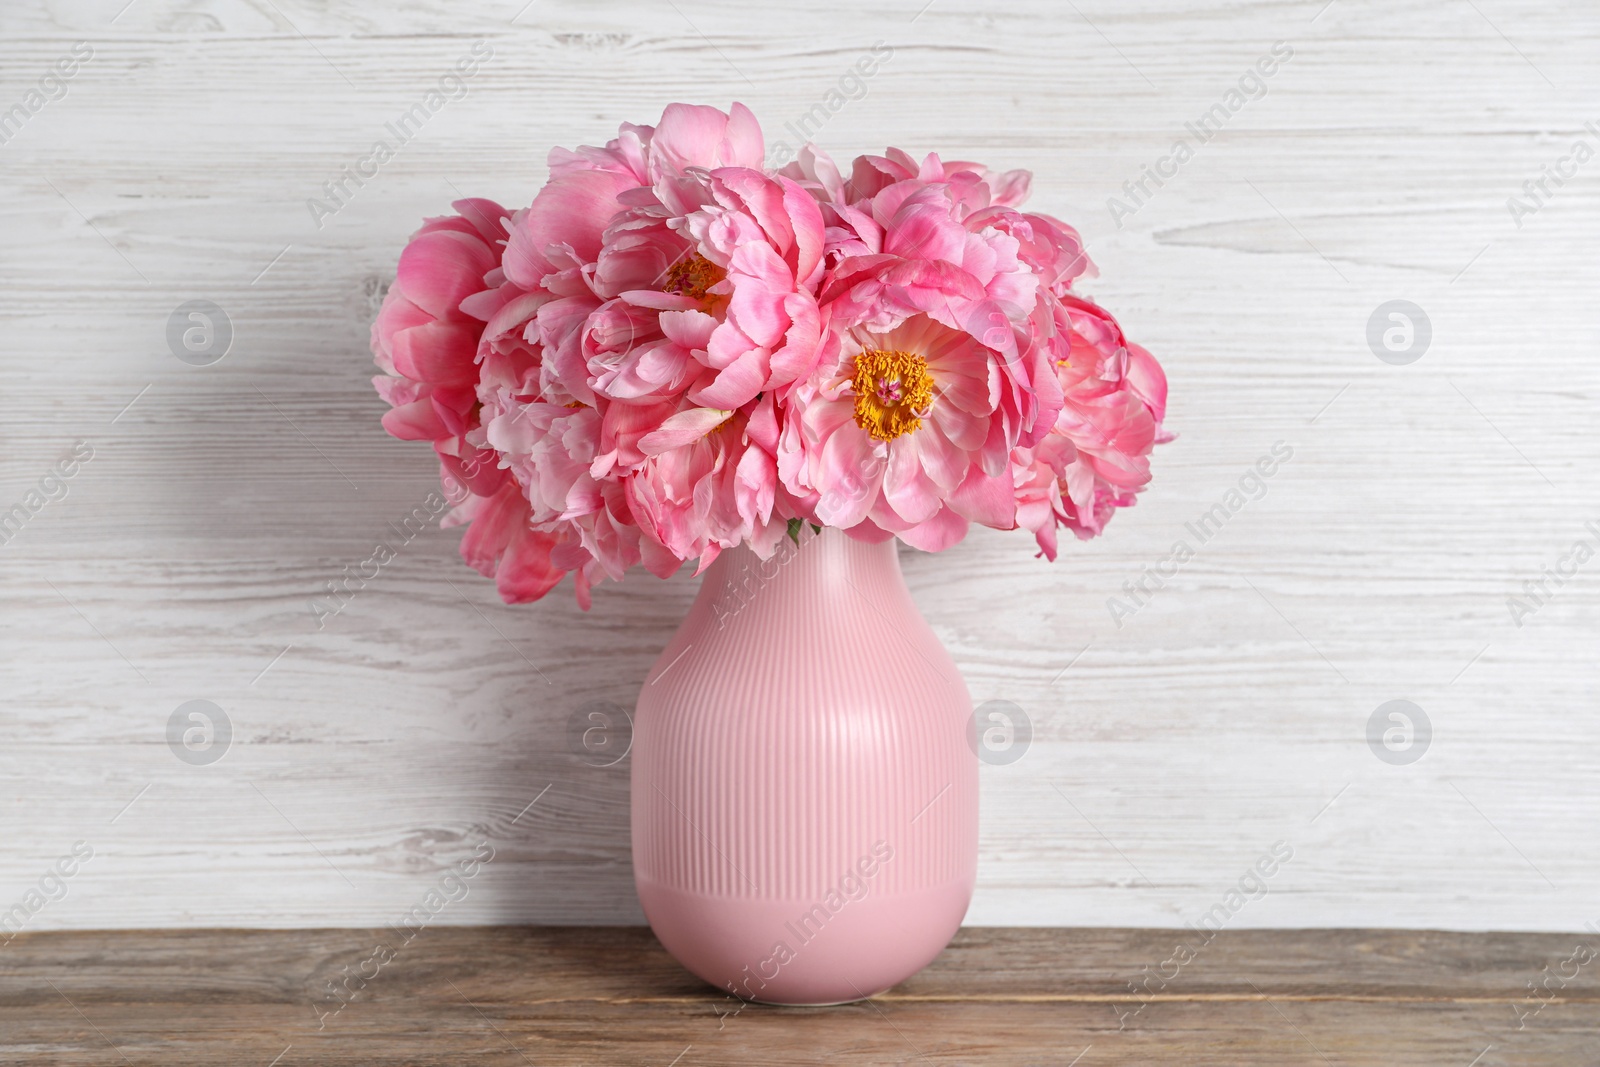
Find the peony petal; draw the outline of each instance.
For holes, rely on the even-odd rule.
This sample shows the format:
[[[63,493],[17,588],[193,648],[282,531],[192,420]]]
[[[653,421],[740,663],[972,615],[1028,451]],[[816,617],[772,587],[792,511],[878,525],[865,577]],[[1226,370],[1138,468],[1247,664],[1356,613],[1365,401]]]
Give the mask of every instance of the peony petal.
[[[764,167],[765,153],[764,137],[758,122],[752,112],[742,103],[734,102],[730,109],[721,160],[722,165],[760,168]]]
[[[852,423],[842,426],[825,439],[820,453],[817,483],[822,495],[816,507],[817,519],[826,525],[851,527],[865,519],[879,496],[878,484],[885,462],[867,433]]]
[[[663,579],[669,578],[680,569],[683,561],[657,540],[648,528],[642,528],[639,543],[641,561],[647,570],[656,576]]]
[[[506,240],[508,235],[507,222],[512,213],[494,201],[483,198],[465,198],[451,202],[453,207],[463,219],[469,221],[487,245],[493,246]]]
[[[474,383],[477,378],[476,356],[480,330],[476,322],[469,325],[439,321],[405,330],[396,334],[393,341],[393,358],[397,372],[415,380],[441,385],[462,385]]]
[[[718,323],[714,317],[697,309],[677,311],[663,311],[659,316],[659,324],[662,331],[673,342],[686,349],[693,350],[705,350]]]
[[[385,376],[374,376],[371,380],[375,389],[382,399],[392,407],[397,407],[411,403],[425,396],[430,390],[430,386],[404,378]]]
[[[606,171],[581,171],[554,178],[541,189],[524,215],[514,222],[504,257],[506,278],[524,289],[533,289],[557,266],[550,258],[550,249],[565,246],[580,262],[592,263],[599,254],[603,230],[620,209],[616,198],[623,190],[637,185],[630,176]]]
[[[1014,529],[1017,525],[1017,502],[1011,471],[1008,469],[993,477],[988,476],[979,468],[974,467],[964,482],[948,499],[949,506],[968,519],[996,529]]]
[[[929,552],[939,552],[951,547],[963,539],[968,529],[968,521],[947,506],[932,518],[912,528],[898,533],[900,539],[915,548]]]
[[[763,167],[764,144],[759,125],[750,111],[741,104],[734,104],[731,116],[713,107],[673,103],[666,107],[651,139],[650,148],[651,161],[658,174],[681,173],[688,167],[715,168],[725,166]]]
[[[719,370],[709,383],[690,390],[690,398],[694,403],[729,409],[740,408],[754,399],[762,389],[768,377],[766,356],[764,350],[757,348],[748,348],[731,364]]]
[[[371,346],[376,364],[388,373],[394,373],[392,350],[394,335],[403,330],[433,322],[433,317],[404,297],[395,285],[387,293],[371,331]]]
[[[782,179],[784,207],[789,217],[794,237],[795,251],[790,263],[794,276],[802,287],[812,287],[820,280],[825,243],[823,219],[820,206],[812,196],[794,182]]]
[[[994,203],[1011,207],[1016,207],[1026,200],[1031,188],[1032,173],[1025,169],[1017,169],[1004,172],[991,179],[992,196]]]
[[[620,299],[632,305],[662,311],[683,311],[698,310],[701,306],[699,301],[685,295],[654,290],[625,290],[618,295]]]
[[[889,457],[883,480],[883,497],[897,514],[908,523],[920,523],[929,519],[939,511],[941,504],[937,488],[923,470],[920,453],[915,441],[921,434],[914,434],[893,441],[888,448]]]
[[[659,428],[644,435],[638,442],[639,449],[645,456],[654,456],[698,440],[725,422],[733,415],[732,411],[701,407],[678,412],[664,421]]]
[[[1167,382],[1164,372],[1151,354],[1139,345],[1130,343],[1127,347],[1128,356],[1127,384],[1149,410],[1152,417],[1159,424],[1164,418],[1167,394]]]
[[[392,436],[401,440],[434,440],[448,436],[448,431],[438,416],[430,399],[426,398],[395,407],[383,414],[382,426]]]
[[[884,529],[867,518],[856,525],[845,530],[846,535],[858,541],[875,544],[890,540],[896,535],[892,532]]]
[[[550,552],[555,539],[549,534],[528,529],[525,525],[518,525],[499,560],[494,574],[498,593],[506,604],[526,603],[540,599],[559,583],[566,572],[552,565]]]
[[[494,252],[481,239],[454,231],[435,231],[422,234],[410,242],[401,254],[397,272],[397,283],[407,299],[434,317],[442,319],[457,316],[462,299],[485,288],[484,275],[498,264]]]

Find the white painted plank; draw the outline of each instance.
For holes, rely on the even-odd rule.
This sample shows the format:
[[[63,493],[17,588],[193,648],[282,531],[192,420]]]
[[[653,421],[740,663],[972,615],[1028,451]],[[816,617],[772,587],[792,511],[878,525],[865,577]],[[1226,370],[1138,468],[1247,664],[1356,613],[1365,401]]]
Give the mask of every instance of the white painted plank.
[[[79,838],[97,855],[29,927],[362,924],[392,920],[482,834],[498,849],[478,888],[440,921],[640,922],[628,861],[626,768],[585,767],[573,753],[567,718],[587,701],[630,702],[695,589],[638,575],[579,613],[564,589],[536,607],[507,608],[454,558],[455,533],[428,532],[321,631],[307,601],[433,486],[426,448],[392,443],[378,429],[365,330],[406,234],[460,191],[525,203],[542,179],[546,147],[605,139],[620,120],[648,121],[670,99],[749,103],[773,132],[806,111],[875,40],[896,53],[819,136],[840,157],[890,144],[1035,170],[1035,205],[1080,225],[1103,272],[1092,288],[1168,366],[1176,441],[1158,454],[1156,483],[1105,539],[1039,562],[1023,536],[982,532],[943,556],[904,555],[913,591],[981,699],[1016,701],[1037,725],[1035,747],[1015,766],[985,768],[982,862],[973,923],[1181,925],[1206,911],[1274,840],[1292,842],[1297,856],[1234,924],[1573,929],[1600,918],[1594,903],[1599,606],[1587,569],[1517,628],[1505,603],[1599,518],[1597,173],[1586,168],[1518,228],[1505,204],[1600,120],[1600,16],[1588,5],[1308,3],[962,4],[807,5],[522,4],[198,3],[67,1],[11,5],[0,17],[0,107],[20,98],[76,40],[92,42],[95,58],[0,151],[0,505],[10,505],[80,438],[96,456],[0,555],[0,911]],[[319,230],[304,202],[480,37],[496,56],[399,157]],[[1106,607],[1278,439],[1296,456],[1172,581],[1119,629]],[[1280,39],[1295,57],[1119,229],[1106,205]],[[164,347],[167,314],[195,296],[221,303],[238,331],[233,352],[209,369],[183,366]],[[1406,768],[1380,763],[1362,740],[1373,708],[1402,696],[1426,708],[1436,733],[1427,757]],[[165,746],[167,716],[192,698],[223,705],[237,732],[222,762],[191,768]],[[1420,303],[1433,322],[1432,349],[1408,368],[1382,364],[1366,346],[1367,317],[1394,297]]]

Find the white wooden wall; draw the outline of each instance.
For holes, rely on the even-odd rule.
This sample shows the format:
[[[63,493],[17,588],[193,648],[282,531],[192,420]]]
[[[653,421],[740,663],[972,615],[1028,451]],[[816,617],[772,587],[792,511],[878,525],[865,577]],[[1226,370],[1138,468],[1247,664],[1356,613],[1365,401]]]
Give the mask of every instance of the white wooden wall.
[[[585,615],[563,589],[540,605],[509,608],[457,561],[455,532],[428,531],[320,632],[307,602],[436,486],[429,450],[384,436],[366,348],[367,326],[407,233],[463,192],[524,204],[543,180],[547,146],[593,143],[677,100],[749,103],[777,138],[880,39],[894,55],[818,135],[837,157],[894,145],[1035,170],[1034,205],[1078,224],[1103,272],[1091,288],[1167,366],[1177,441],[1160,450],[1153,487],[1100,541],[1037,561],[1026,536],[982,532],[943,556],[904,555],[917,601],[959,660],[976,700],[1015,701],[1035,723],[1036,741],[1017,763],[984,767],[982,860],[971,924],[1173,924],[1199,920],[1277,840],[1294,855],[1230,925],[1579,929],[1600,919],[1597,561],[1516,626],[1506,603],[1600,519],[1599,160],[1585,163],[1518,227],[1506,203],[1600,128],[1600,11],[1585,0],[1183,2],[890,0],[856,3],[252,0],[7,0],[0,18],[0,108],[21,100],[81,40],[94,56],[0,148],[0,511],[21,500],[79,440],[94,454],[0,553],[0,913],[23,901],[77,840],[94,850],[58,898],[31,909],[25,927],[384,924],[417,904],[448,867],[488,840],[496,856],[439,922],[640,922],[627,851],[627,766],[586,766],[568,720],[593,700],[627,705],[695,591],[689,576],[605,587]],[[495,55],[410,144],[319,230],[305,204],[480,38]],[[1136,615],[1115,626],[1106,605],[1279,440],[1294,456]],[[1282,40],[1294,55],[1119,228],[1106,204]],[[215,366],[187,366],[168,350],[167,317],[192,298],[221,305],[236,336]],[[1364,739],[1373,710],[1395,698],[1423,707],[1434,731],[1424,758],[1403,766],[1380,761]],[[166,743],[169,716],[191,699],[223,707],[234,731],[223,759],[189,766]],[[1425,310],[1432,344],[1409,366],[1377,359],[1366,332],[1377,307],[1402,298]]]

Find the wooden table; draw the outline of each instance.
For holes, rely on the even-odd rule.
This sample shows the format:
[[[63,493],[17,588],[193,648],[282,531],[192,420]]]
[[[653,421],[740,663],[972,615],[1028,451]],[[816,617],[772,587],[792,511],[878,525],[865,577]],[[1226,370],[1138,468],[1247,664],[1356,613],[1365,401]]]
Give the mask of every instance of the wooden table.
[[[1171,962],[1182,930],[965,929],[932,967],[868,1003],[822,1009],[774,1008],[721,997],[678,967],[646,929],[626,927],[434,927],[404,944],[392,930],[83,932],[23,934],[0,948],[0,1063],[103,1064],[385,1065],[750,1064],[1281,1065],[1591,1065],[1600,1062],[1600,963],[1587,948],[1589,935],[1455,933],[1349,930],[1222,932],[1184,964]],[[1547,974],[1545,1000],[1529,999],[1529,985]]]

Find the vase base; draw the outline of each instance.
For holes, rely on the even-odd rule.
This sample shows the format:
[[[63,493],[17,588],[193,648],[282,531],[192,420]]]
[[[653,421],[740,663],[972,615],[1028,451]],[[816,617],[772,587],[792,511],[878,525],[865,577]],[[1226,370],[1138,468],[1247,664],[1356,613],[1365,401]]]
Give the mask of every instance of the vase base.
[[[962,880],[918,891],[893,894],[871,892],[857,900],[845,900],[835,911],[812,900],[770,900],[705,896],[637,878],[639,896],[650,925],[663,946],[691,972],[724,992],[755,1003],[820,1007],[857,1002],[886,991],[929,964],[956,934],[970,901],[973,881]]]
[[[892,986],[876,992],[870,993],[863,997],[852,997],[848,999],[816,1002],[801,1002],[772,1000],[757,998],[750,998],[750,1003],[771,1006],[793,1008],[826,1008],[844,1006],[863,1002],[889,990]]]

